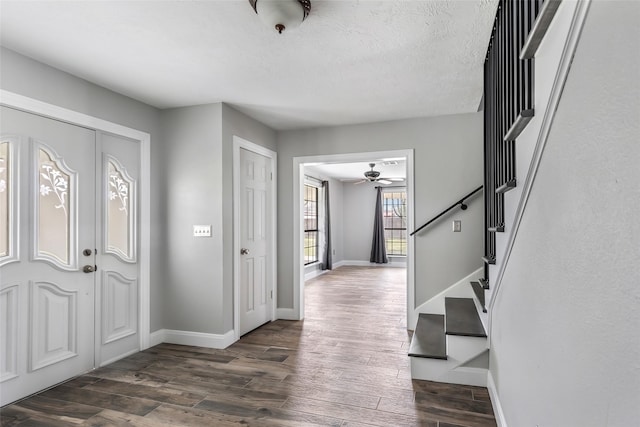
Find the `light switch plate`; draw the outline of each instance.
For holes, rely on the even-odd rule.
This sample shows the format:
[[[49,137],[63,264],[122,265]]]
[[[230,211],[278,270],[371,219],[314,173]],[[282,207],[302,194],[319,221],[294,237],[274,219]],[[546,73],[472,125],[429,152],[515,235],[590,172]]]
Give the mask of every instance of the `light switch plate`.
[[[452,226],[453,232],[461,232],[461,220],[454,220]]]
[[[211,237],[211,225],[194,225],[193,228],[193,236],[196,237]]]

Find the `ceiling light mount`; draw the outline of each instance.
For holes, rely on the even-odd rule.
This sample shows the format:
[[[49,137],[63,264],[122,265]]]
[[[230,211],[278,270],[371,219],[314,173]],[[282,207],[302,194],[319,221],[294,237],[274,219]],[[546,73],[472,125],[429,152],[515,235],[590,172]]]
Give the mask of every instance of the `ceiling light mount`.
[[[283,33],[287,29],[293,29],[297,27],[306,19],[310,12],[311,8],[311,0],[249,0],[249,2],[256,13],[267,27],[275,29],[279,34]]]

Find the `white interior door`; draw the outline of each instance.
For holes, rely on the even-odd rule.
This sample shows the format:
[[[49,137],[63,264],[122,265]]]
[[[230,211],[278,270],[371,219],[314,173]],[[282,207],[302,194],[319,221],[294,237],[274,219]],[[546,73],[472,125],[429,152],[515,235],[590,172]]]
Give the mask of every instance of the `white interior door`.
[[[271,159],[240,147],[240,211],[238,215],[240,222],[240,268],[240,335],[244,334],[258,327],[271,320],[272,286],[271,282],[270,241],[270,223],[272,180],[272,164]]]
[[[96,248],[95,205],[95,131],[2,107],[0,122],[3,161],[0,196],[4,207],[0,212],[0,239],[3,243],[0,255],[0,400],[3,405],[89,370],[94,366],[94,313]]]

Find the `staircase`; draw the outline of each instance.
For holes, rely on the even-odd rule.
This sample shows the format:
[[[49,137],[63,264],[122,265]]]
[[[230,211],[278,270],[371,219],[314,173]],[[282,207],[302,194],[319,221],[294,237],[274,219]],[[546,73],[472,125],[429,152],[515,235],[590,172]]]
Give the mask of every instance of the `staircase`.
[[[486,311],[484,299],[484,289],[479,282],[473,281],[467,291],[472,297],[444,296],[444,314],[420,313],[409,350],[412,378],[423,380],[481,386],[486,386],[488,365],[487,335],[477,309]]]
[[[558,72],[563,72],[561,79],[553,67],[533,67],[536,53],[560,5],[560,0],[531,0],[520,2],[500,0],[496,14],[496,20],[485,60],[484,79],[484,184],[481,188],[484,196],[485,238],[483,279],[459,282],[422,305],[419,311],[426,313],[419,315],[409,351],[411,363],[412,378],[443,382],[483,386],[487,385],[489,358],[488,342],[485,327],[488,323],[487,304],[490,308],[502,280],[504,259],[497,259],[497,241],[506,242],[506,248],[500,247],[507,257],[514,240],[514,233],[522,215],[521,203],[530,189],[554,112],[557,106],[572,54],[559,56]],[[542,91],[534,91],[535,70],[546,72],[546,80],[558,82]],[[523,132],[535,116],[534,104],[545,113],[542,122],[537,122],[538,131],[530,131],[526,138],[521,138]],[[475,193],[471,193],[418,229],[412,235],[444,215],[457,205],[466,210],[465,200]],[[524,180],[517,182],[516,165],[531,163]],[[570,7],[575,7],[575,17],[584,16],[589,2],[579,2]],[[505,213],[505,193],[512,191],[509,200],[521,200],[517,206],[509,204],[510,209]],[[526,154],[516,158],[516,143],[518,139]],[[567,37],[568,46],[575,52],[575,37]],[[572,19],[569,34],[579,30]],[[544,95],[535,103],[534,97]],[[525,188],[516,188],[523,182]]]

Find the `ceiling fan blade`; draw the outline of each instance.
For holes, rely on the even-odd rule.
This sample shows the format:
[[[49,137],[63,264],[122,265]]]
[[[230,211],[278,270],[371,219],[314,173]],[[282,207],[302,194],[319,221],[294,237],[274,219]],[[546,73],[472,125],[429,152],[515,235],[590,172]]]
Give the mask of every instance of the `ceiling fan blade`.
[[[361,180],[353,183],[355,184],[353,185],[358,185],[369,181],[366,179]]]
[[[386,179],[378,179],[377,182],[383,184],[387,185],[392,183],[392,182]]]

